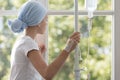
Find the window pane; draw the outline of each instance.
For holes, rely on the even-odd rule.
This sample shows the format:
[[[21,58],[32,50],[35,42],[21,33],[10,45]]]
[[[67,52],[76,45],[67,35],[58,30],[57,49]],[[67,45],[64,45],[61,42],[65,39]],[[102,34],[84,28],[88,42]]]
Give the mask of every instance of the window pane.
[[[82,28],[81,26],[81,30],[82,36],[80,46],[82,54],[83,62],[79,65],[86,70],[81,73],[82,77],[82,78],[86,79],[87,77],[88,72],[90,72],[91,78],[90,80],[111,80],[111,67],[112,57],[111,59],[112,52],[111,45],[112,45],[111,41],[112,37],[112,29],[111,31],[112,23],[112,16],[99,16],[99,17],[97,16],[93,18],[93,24],[92,29],[90,33],[89,42],[88,39],[88,31],[86,25],[87,27],[88,21],[87,23],[87,18],[85,17],[80,16],[79,19],[80,17],[80,21]],[[88,46],[90,50],[89,53],[91,55],[88,55]]]
[[[29,0],[0,0],[0,9],[3,10],[12,10],[17,9],[25,2]]]
[[[51,10],[74,10],[74,0],[49,0],[49,7],[47,7]],[[98,3],[97,10],[112,10],[112,0],[98,0]],[[78,4],[79,10],[85,10],[85,8],[84,4],[85,0],[78,0]]]
[[[74,8],[74,1],[72,0],[48,0],[49,2],[49,7],[47,7],[51,10],[73,10]]]
[[[49,35],[48,39],[49,43],[48,41],[49,55],[49,63],[51,63],[60,53],[60,51],[64,49],[67,39],[74,30],[73,31],[74,27],[73,27],[74,25],[73,16],[49,16]],[[67,61],[64,66],[60,71],[55,77],[53,80],[65,80],[63,79],[68,80],[73,80],[73,54],[71,56]],[[70,78],[71,76],[72,78]]]
[[[48,0],[49,2],[49,7],[47,7],[51,10],[74,10],[74,0]],[[0,0],[0,9],[5,10],[13,9],[17,9],[25,2],[29,0]],[[112,0],[98,0],[98,6],[97,10],[112,10]],[[85,10],[84,3],[85,0],[77,0],[79,1],[78,6],[79,6],[79,10]]]
[[[7,23],[7,19],[11,18],[10,19],[17,17],[15,16],[2,16],[4,17],[0,17],[0,80],[8,80],[10,73],[10,57],[11,51],[13,44],[14,43],[17,36],[18,35],[14,35],[10,29],[8,28]]]
[[[112,10],[112,0],[98,0],[97,10]],[[85,5],[84,7],[85,0],[77,0],[79,1],[78,6],[79,6],[79,10],[85,10]]]
[[[79,44],[81,51],[83,60],[81,64],[80,63],[80,67],[85,69],[85,71],[82,71],[81,74],[82,80],[86,80],[88,72],[87,70],[91,71],[90,72],[91,78],[90,80],[110,80],[111,78],[111,53],[111,37],[112,17],[110,16],[106,16],[94,17],[93,22],[93,27],[90,33],[90,55],[88,55],[87,59],[86,57],[88,53],[87,48],[88,50],[88,43],[87,38],[88,40],[87,21],[87,17],[83,16],[79,16],[79,26],[81,26],[81,35],[82,33],[81,39],[81,43]],[[59,55],[61,50],[65,48],[64,47],[66,43],[67,39],[74,31],[74,16],[49,16],[49,53],[49,62],[51,62]],[[72,53],[68,59],[65,65],[57,75],[58,76],[55,76],[54,80],[64,80],[62,79],[70,80],[74,80],[74,72],[73,68],[74,62],[74,52],[72,52]]]

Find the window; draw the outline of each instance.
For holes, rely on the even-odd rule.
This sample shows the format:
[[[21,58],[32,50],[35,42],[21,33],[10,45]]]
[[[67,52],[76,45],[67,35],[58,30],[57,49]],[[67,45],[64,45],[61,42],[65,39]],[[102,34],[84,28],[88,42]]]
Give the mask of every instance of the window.
[[[86,65],[89,70],[90,70],[91,74],[91,80],[119,80],[120,78],[119,74],[120,74],[119,68],[120,66],[119,60],[120,53],[119,55],[120,50],[119,48],[120,46],[119,42],[120,40],[120,36],[119,38],[120,31],[119,24],[120,26],[119,20],[120,22],[120,8],[119,10],[120,4],[119,6],[120,1],[118,0],[98,0],[98,6],[97,11],[94,12],[95,17],[93,19],[93,25],[92,29],[90,33],[91,34],[90,39],[90,54],[86,59],[88,43],[87,40],[88,38],[87,27],[86,27],[88,23],[87,16],[87,11],[85,11],[84,4],[84,0],[78,0],[79,10],[79,15],[78,20],[79,18],[79,26],[81,26],[81,32],[82,36],[81,38],[81,42],[79,45],[82,55],[83,61],[80,65],[80,68],[84,68],[86,70]],[[46,34],[48,37],[48,41],[46,41],[46,44],[48,44],[49,59],[48,60],[49,63],[53,61],[53,60],[59,53],[64,47],[67,39],[69,36],[74,30],[74,0],[38,0],[43,2],[48,9],[50,11],[48,12],[49,18],[49,26],[48,31]],[[9,60],[10,62],[10,56],[11,46],[14,42],[18,35],[18,34],[14,35],[9,29],[7,26],[7,19],[11,18],[15,18],[17,15],[18,8],[25,2],[28,0],[15,0],[17,1],[9,0],[1,0],[0,3],[0,54],[0,79],[2,80],[6,80],[9,76],[10,69],[10,65]],[[55,76],[54,80],[60,80],[63,78],[70,80],[74,80],[74,72],[73,68],[74,64],[74,52],[72,52],[72,53],[68,59],[67,59],[66,63],[61,71]],[[81,80],[83,80],[87,78],[87,71],[83,71],[81,73]]]

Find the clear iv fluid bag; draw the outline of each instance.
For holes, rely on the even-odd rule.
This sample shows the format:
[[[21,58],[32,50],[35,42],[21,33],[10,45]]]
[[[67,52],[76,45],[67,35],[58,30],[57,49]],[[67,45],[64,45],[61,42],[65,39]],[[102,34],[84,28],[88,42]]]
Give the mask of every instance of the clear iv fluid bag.
[[[86,9],[89,11],[93,11],[92,12],[96,10],[97,6],[97,0],[85,0],[86,2],[85,1],[86,5]]]
[[[91,18],[93,17],[93,12],[96,10],[97,6],[97,0],[85,0],[85,6],[88,12],[88,17]]]

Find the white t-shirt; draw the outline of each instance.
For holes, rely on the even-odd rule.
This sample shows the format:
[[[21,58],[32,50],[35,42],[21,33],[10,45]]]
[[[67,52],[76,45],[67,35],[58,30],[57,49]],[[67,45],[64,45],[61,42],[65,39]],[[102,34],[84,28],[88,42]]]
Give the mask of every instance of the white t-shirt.
[[[40,75],[36,69],[34,67],[27,56],[28,52],[35,49],[35,50],[39,50],[37,43],[30,37],[29,36],[25,36],[23,37],[15,43],[15,44],[12,51],[11,58],[11,67],[10,80],[42,80]]]

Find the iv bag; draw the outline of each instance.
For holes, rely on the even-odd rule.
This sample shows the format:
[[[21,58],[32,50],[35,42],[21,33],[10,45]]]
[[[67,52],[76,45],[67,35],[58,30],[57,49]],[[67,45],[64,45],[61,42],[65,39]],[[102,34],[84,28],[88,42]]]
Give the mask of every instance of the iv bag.
[[[97,0],[85,0],[85,6],[88,12],[88,17],[91,18],[93,17],[93,12],[96,10],[97,6]]]

